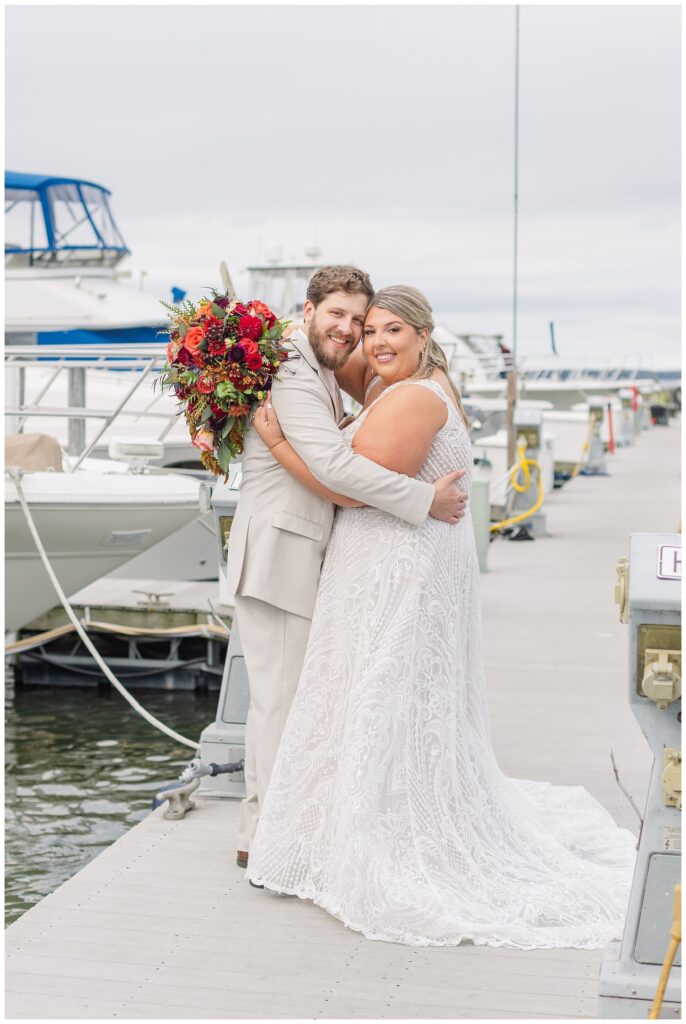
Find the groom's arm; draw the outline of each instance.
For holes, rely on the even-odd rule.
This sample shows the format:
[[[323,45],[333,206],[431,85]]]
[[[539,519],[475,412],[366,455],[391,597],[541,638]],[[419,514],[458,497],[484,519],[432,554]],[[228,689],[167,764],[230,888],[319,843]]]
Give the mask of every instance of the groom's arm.
[[[435,497],[435,486],[386,469],[365,457],[355,454],[342,437],[334,421],[329,399],[316,381],[302,380],[297,377],[275,382],[272,391],[272,402],[284,435],[317,479],[328,489],[381,509],[414,525],[420,525],[428,514]]]

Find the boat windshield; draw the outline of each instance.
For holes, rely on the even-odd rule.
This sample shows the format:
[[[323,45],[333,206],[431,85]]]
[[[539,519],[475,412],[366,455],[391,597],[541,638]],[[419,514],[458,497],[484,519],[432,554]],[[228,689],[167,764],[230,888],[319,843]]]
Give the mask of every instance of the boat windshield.
[[[32,189],[9,187],[5,189],[5,250],[7,266],[41,265],[46,263],[113,265],[129,252],[114,220],[109,205],[106,191],[96,186],[80,182],[65,182]]]

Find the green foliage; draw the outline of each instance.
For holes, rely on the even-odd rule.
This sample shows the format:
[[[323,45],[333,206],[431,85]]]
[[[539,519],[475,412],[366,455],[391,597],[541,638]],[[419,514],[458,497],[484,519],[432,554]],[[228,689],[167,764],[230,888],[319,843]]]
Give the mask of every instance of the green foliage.
[[[175,317],[184,315],[181,308],[174,305],[168,303],[163,300],[159,300],[161,305],[169,312],[169,314]]]
[[[212,413],[211,406],[208,404],[203,410],[199,420],[200,423],[204,423],[211,417]]]
[[[225,423],[222,428],[221,434],[221,438],[224,439],[232,429],[235,423],[235,417],[228,417]]]
[[[230,464],[232,460],[232,453],[230,449],[227,445],[220,445],[215,454],[218,462],[224,474],[228,474]]]

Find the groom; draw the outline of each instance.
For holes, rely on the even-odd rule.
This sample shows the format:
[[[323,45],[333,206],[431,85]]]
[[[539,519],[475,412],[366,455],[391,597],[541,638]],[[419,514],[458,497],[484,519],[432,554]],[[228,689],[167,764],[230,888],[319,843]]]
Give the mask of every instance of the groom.
[[[318,588],[321,567],[333,522],[334,506],[299,483],[279,465],[254,429],[246,436],[239,501],[229,540],[227,562],[228,585],[235,591],[235,609],[250,687],[250,701],[245,734],[245,796],[241,808],[237,863],[247,867],[248,852],[275,759],[280,739],[301,672]],[[289,356],[271,390],[272,402],[284,435],[309,468],[327,488],[383,510],[414,525],[420,525],[428,514],[450,523],[464,515],[466,495],[454,485],[464,471],[457,471],[431,484],[390,471],[352,451],[344,441],[337,426],[345,413],[334,374],[358,344],[373,289],[367,273],[350,266],[332,266],[319,269],[310,280],[303,312],[306,331],[295,331],[288,340]]]

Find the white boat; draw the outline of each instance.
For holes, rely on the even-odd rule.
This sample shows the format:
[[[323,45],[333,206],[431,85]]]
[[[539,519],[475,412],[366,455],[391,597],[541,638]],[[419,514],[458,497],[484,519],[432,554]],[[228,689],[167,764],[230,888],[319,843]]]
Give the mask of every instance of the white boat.
[[[49,388],[46,404],[116,408],[130,388],[132,378],[109,358],[76,367],[72,361],[73,372],[52,378],[53,366],[46,360],[47,352],[66,346],[86,354],[95,346],[112,348],[136,345],[158,353],[160,369],[164,358],[166,312],[158,299],[134,287],[126,280],[130,273],[119,268],[130,252],[112,216],[109,191],[101,185],[83,179],[5,172],[6,347],[36,346],[37,357],[32,366],[24,365],[21,374],[6,374],[6,399],[8,406],[29,405]],[[121,420],[128,420],[127,431],[164,441],[163,465],[200,467],[198,451],[191,447],[184,422],[177,418],[178,407],[173,397],[152,387],[153,376],[130,397]],[[63,445],[73,448],[65,422],[43,422],[33,417],[28,429],[55,434]],[[96,424],[85,419],[79,431],[82,446],[89,442]],[[106,456],[111,433],[106,431],[92,453],[95,457]],[[6,424],[10,433],[23,428],[18,420]]]
[[[97,183],[69,177],[5,172],[5,238],[6,288],[5,325],[8,343],[63,344],[133,342],[140,344],[155,341],[167,318],[158,300],[124,282],[119,265],[130,252],[115,222],[110,207],[110,191]]]
[[[19,482],[41,541],[59,581],[68,596],[156,545],[197,518],[199,514],[199,486],[197,481],[181,475],[133,472],[124,464],[106,460],[86,459],[73,472],[68,471],[75,461],[66,457],[65,470],[22,470]],[[15,479],[6,471],[5,491],[5,629],[17,630],[59,602],[32,537],[20,502]],[[22,461],[9,456],[5,469]]]

